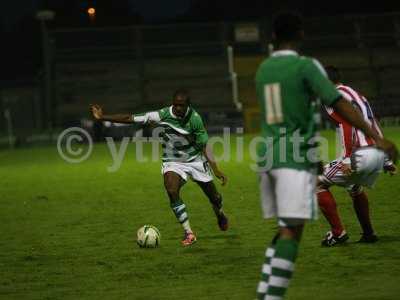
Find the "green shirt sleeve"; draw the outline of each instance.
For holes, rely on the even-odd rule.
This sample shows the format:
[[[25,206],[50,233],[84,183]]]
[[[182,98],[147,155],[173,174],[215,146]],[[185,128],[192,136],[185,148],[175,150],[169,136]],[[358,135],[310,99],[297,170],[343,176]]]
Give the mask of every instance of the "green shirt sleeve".
[[[307,58],[306,63],[303,70],[303,74],[304,78],[308,85],[311,89],[314,94],[320,98],[322,103],[327,106],[331,106],[334,102],[340,98],[341,96],[335,87],[328,78],[326,72],[322,66],[317,60],[313,59]]]
[[[193,122],[192,124],[195,146],[198,150],[203,149],[206,145],[208,141],[208,135],[203,123],[202,119],[198,113],[194,112]]]

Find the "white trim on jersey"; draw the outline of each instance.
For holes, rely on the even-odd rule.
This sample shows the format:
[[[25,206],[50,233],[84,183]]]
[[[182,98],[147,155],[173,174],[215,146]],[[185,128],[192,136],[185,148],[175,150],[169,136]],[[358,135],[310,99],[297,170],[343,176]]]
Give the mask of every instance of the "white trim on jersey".
[[[271,55],[271,57],[287,56],[290,55],[297,56],[299,55],[296,51],[292,50],[276,50],[278,51],[274,51]]]
[[[188,135],[191,133],[181,128],[179,128],[167,122],[161,122],[158,124],[162,125],[166,125],[170,127],[179,133],[183,135]]]
[[[173,112],[173,108],[171,105],[169,108],[170,115],[174,118],[177,119],[178,118]]]
[[[317,59],[313,58],[312,60],[313,62],[323,75],[327,78],[328,78],[327,72],[326,71],[323,67],[322,65]]]
[[[169,111],[172,117],[176,119],[180,119],[180,117],[176,116],[173,112],[173,106],[170,106],[169,109]],[[188,107],[184,117],[183,118],[187,116],[189,112],[190,108],[191,107]]]

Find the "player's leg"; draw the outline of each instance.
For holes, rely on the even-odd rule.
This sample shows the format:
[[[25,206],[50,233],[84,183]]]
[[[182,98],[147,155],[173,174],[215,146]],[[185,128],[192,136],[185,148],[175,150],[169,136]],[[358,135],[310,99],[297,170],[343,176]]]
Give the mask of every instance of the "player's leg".
[[[215,214],[217,218],[219,228],[223,231],[226,231],[228,228],[228,220],[225,214],[222,209],[223,203],[222,195],[218,192],[216,187],[213,181],[204,182],[200,181],[196,181],[196,182],[201,188],[209,200],[210,204],[211,204]]]
[[[364,191],[362,187],[358,185],[354,185],[349,191],[351,197],[353,202],[353,206],[357,216],[360,225],[362,229],[362,236],[359,242],[370,243],[375,243],[378,239],[374,232],[374,230],[371,221],[369,207],[369,203],[367,195]]]
[[[259,299],[282,299],[287,289],[294,269],[294,265],[298,251],[298,246],[301,236],[304,224],[306,220],[315,218],[316,203],[315,202],[315,184],[316,179],[314,174],[310,172],[290,169],[277,169],[269,172],[261,177],[260,183],[264,217],[269,218],[275,215],[279,215],[279,231],[272,243],[267,249],[265,262],[262,268],[262,276],[257,289],[257,295]],[[290,183],[291,189],[287,188]]]
[[[385,154],[381,151],[373,147],[362,147],[354,151],[352,157],[352,167],[354,170],[353,183],[363,186],[372,187],[383,169],[385,158]],[[353,200],[353,205],[357,215],[358,219],[363,230],[363,235],[359,242],[376,242],[377,238],[374,233],[370,219],[368,198],[366,194],[362,192],[357,192],[357,186],[354,195],[351,195]]]
[[[317,198],[319,207],[321,211],[331,227],[331,230],[327,232],[321,243],[324,246],[334,246],[345,242],[349,238],[342,223],[338,210],[336,200],[328,188],[334,184],[343,184],[346,182],[340,168],[341,166],[340,162],[335,161],[325,166],[322,175],[318,177],[317,188]]]
[[[265,219],[271,218],[277,215],[276,199],[275,194],[275,183],[274,179],[268,171],[267,173],[260,173],[260,194],[264,217]],[[265,260],[262,266],[261,278],[258,284],[257,291],[257,295],[258,299],[264,299],[268,288],[268,284],[269,278],[271,274],[271,260],[275,253],[275,248],[276,242],[279,237],[279,231],[275,236],[270,244],[267,248],[265,252]]]
[[[299,244],[303,230],[305,219],[295,219],[285,218],[279,220],[279,231],[265,253],[266,257],[262,270],[262,278],[258,286],[257,293],[258,299],[283,299],[287,289],[294,270],[294,266],[298,253]]]
[[[337,209],[337,205],[333,195],[332,194],[329,189],[320,186],[318,187],[317,196],[318,203],[321,211],[331,227],[331,231],[334,236],[338,236],[342,233],[344,229]]]
[[[210,170],[208,163],[203,161],[196,161],[194,162],[186,163],[185,165],[188,173],[192,178],[201,188],[205,194],[208,198],[213,208],[218,220],[218,224],[221,230],[228,230],[228,220],[225,215],[222,209],[222,198],[221,194],[217,190],[213,180],[213,176]]]
[[[183,227],[185,235],[182,242],[185,246],[191,244],[196,241],[196,239],[190,226],[189,218],[187,213],[186,206],[182,200],[180,196],[180,190],[185,181],[179,174],[172,171],[166,171],[164,174],[164,185],[170,200],[170,205],[177,219]]]
[[[337,207],[336,201],[329,189],[324,186],[319,185],[317,188],[317,198],[319,207],[322,213],[330,225],[331,229],[327,232],[324,238],[321,243],[322,246],[334,246],[346,242],[349,238],[347,233],[342,224]]]

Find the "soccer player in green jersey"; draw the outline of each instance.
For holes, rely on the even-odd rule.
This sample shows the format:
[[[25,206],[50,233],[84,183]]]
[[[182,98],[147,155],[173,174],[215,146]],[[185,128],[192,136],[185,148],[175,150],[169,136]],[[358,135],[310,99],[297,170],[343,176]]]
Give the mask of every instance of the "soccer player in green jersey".
[[[227,178],[219,169],[213,158],[212,152],[207,147],[208,136],[201,117],[190,105],[190,98],[187,90],[179,90],[174,93],[172,105],[159,110],[142,114],[125,114],[105,115],[99,105],[92,105],[91,108],[93,115],[97,120],[125,123],[155,124],[163,128],[161,136],[163,152],[162,161],[162,172],[164,179],[164,185],[170,200],[170,205],[176,217],[183,227],[184,231],[184,237],[182,241],[183,246],[188,246],[196,242],[196,237],[191,228],[186,207],[180,196],[180,189],[189,178],[192,178],[200,187],[208,198],[212,206],[217,218],[219,228],[223,231],[228,230],[228,220],[222,209],[222,196],[217,190],[213,180],[212,171],[216,177],[222,181],[222,185],[226,184]]]
[[[317,98],[325,105],[333,108],[345,119],[377,142],[377,146],[396,159],[397,150],[393,143],[381,138],[369,126],[348,101],[344,100],[334,86],[328,79],[325,71],[317,60],[299,55],[297,51],[304,35],[301,18],[295,14],[287,13],[279,16],[274,20],[273,31],[276,51],[260,65],[256,75],[256,84],[257,96],[261,109],[262,135],[265,141],[258,149],[261,200],[265,218],[278,217],[279,230],[265,254],[266,258],[262,268],[262,275],[257,290],[257,298],[268,300],[278,300],[283,298],[289,284],[298,250],[298,246],[306,220],[315,219],[316,205],[315,189],[318,160],[315,154],[317,145],[314,138],[316,133],[316,112],[319,108]]]

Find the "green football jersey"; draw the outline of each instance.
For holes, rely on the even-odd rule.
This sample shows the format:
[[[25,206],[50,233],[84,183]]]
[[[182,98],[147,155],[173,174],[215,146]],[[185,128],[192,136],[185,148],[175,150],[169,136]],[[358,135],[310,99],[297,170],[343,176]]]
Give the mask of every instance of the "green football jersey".
[[[261,109],[261,130],[264,143],[259,143],[257,151],[259,167],[270,169],[283,167],[304,170],[315,168],[315,156],[309,154],[316,153],[317,144],[312,140],[316,133],[318,120],[316,118],[319,109],[318,105],[320,100],[325,106],[330,106],[341,97],[339,93],[334,86],[328,79],[325,71],[317,60],[299,55],[294,51],[288,50],[282,50],[275,52],[259,66],[256,76],[256,88],[258,101]]]
[[[189,107],[186,115],[182,118],[175,116],[172,110],[172,106],[166,107],[154,112],[150,112],[140,115],[134,115],[133,117],[135,122],[144,123],[153,123],[158,124],[162,131],[158,132],[162,140],[162,147],[163,151],[162,158],[163,162],[189,162],[199,159],[203,160],[203,150],[207,143],[208,139],[208,135],[203,123],[201,116],[193,109]]]

